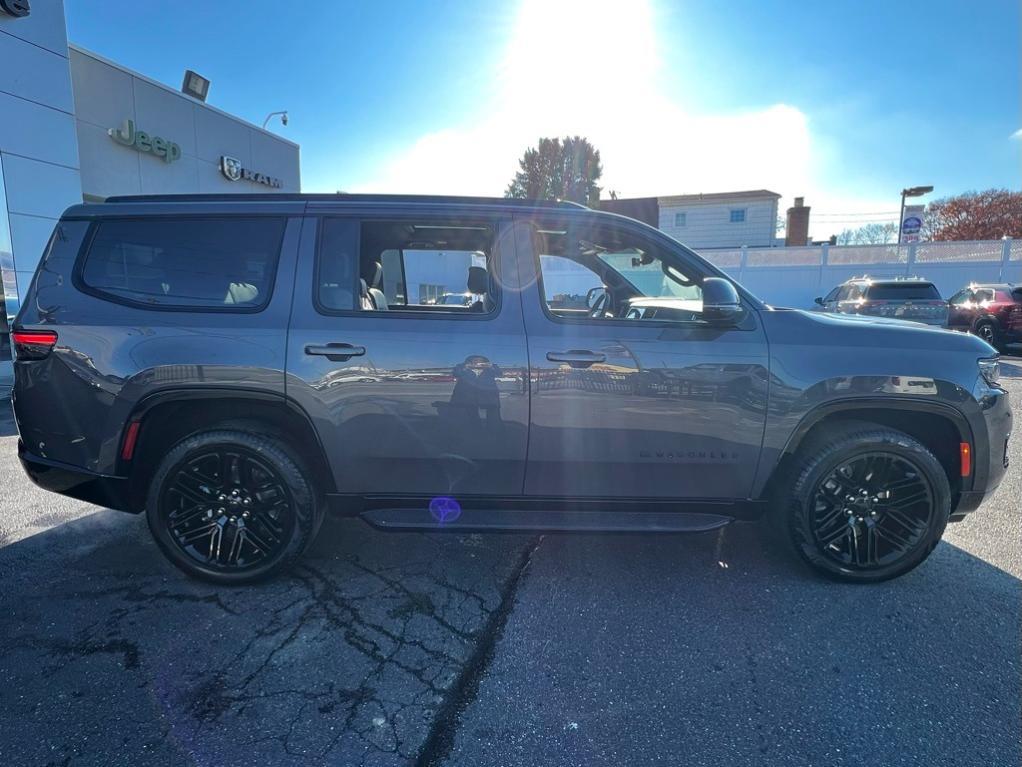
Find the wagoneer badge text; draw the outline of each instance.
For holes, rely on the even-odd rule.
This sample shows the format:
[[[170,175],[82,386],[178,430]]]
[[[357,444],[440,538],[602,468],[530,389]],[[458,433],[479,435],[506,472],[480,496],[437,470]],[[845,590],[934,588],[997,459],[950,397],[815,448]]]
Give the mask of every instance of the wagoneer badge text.
[[[275,188],[279,188],[283,185],[281,179],[256,172],[243,167],[240,161],[235,158],[224,155],[220,159],[220,168],[223,175],[228,179],[232,181],[246,180],[266,185]]]

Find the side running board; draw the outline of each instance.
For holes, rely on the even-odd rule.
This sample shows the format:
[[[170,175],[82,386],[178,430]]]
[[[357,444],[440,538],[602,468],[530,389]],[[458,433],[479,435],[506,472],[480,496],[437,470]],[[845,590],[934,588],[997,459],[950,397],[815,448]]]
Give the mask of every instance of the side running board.
[[[700,532],[714,530],[733,522],[733,517],[699,512],[635,511],[559,511],[467,509],[456,514],[438,515],[426,509],[406,508],[383,508],[363,511],[361,517],[375,527],[385,530],[534,531],[629,532]]]

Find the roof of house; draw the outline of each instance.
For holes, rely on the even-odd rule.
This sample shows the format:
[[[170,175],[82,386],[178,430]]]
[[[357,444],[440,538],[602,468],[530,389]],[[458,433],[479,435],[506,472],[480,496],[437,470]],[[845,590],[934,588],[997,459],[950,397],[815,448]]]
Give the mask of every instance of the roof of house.
[[[659,196],[658,200],[661,205],[693,203],[694,202],[725,202],[761,198],[780,199],[782,195],[765,189],[727,192],[674,195]]]

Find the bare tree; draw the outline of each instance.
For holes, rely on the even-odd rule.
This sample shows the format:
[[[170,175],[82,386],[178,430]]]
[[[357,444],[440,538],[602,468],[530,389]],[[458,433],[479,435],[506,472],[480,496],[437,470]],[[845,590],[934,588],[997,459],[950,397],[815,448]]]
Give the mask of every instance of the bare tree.
[[[870,223],[854,229],[844,229],[837,237],[837,245],[864,245],[893,243],[897,241],[898,226],[894,222],[888,223]]]

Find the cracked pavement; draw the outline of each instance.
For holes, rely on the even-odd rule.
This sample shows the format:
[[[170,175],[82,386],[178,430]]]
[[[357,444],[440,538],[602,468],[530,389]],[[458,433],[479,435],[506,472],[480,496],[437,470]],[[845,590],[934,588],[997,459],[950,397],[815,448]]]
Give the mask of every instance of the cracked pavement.
[[[17,466],[10,417],[2,410],[0,428],[0,763],[15,765],[538,765],[710,764],[769,765],[1019,764],[1020,673],[1022,440],[1013,440],[1014,467],[995,497],[967,523],[952,526],[930,561],[903,579],[871,587],[851,587],[820,580],[761,545],[756,526],[738,526],[702,536],[560,536],[379,533],[358,520],[328,520],[310,556],[291,575],[257,587],[226,589],[188,580],[161,558],[141,518],[92,507],[34,489]],[[1022,360],[1007,384],[1022,415]]]

